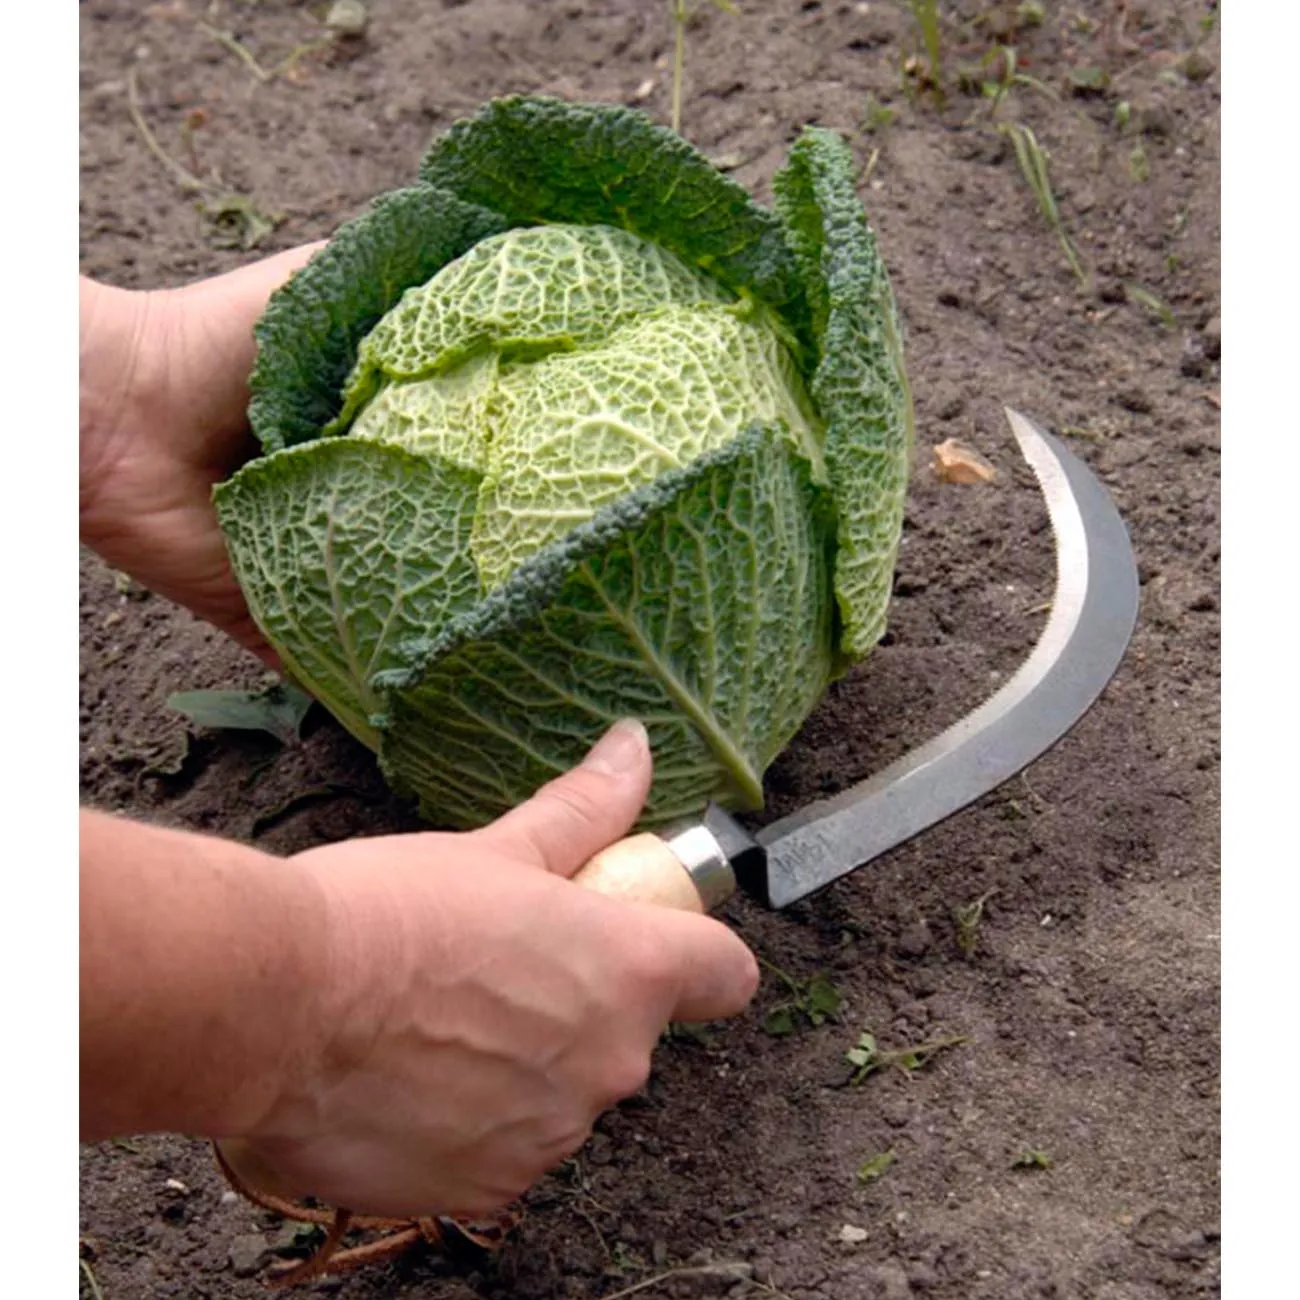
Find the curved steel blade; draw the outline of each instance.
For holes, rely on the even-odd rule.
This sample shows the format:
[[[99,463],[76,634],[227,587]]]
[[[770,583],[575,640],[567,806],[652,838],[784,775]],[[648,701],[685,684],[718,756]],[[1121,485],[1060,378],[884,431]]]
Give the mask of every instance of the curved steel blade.
[[[992,697],[949,729],[874,775],[831,798],[806,807],[760,830],[755,837],[766,850],[768,902],[778,908],[803,898],[963,808],[1017,773],[1055,744],[1092,705],[1119,665],[1136,623],[1139,579],[1127,531],[1103,484],[1061,442],[1009,407],[1006,412],[1013,432],[1042,489],[1056,543],[1057,578],[1050,616],[1034,649],[1015,674]]]

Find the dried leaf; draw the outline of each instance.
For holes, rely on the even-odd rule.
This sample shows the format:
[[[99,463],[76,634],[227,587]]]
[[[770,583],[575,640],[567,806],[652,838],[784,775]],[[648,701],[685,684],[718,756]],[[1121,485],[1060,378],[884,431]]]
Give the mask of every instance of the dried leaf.
[[[994,482],[997,472],[993,465],[977,451],[956,439],[950,439],[932,448],[932,470],[941,481],[954,484],[969,485]]]

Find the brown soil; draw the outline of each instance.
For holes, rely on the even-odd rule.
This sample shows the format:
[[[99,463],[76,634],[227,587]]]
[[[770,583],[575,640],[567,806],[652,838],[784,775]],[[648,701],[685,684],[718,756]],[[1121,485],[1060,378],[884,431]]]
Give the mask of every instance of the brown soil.
[[[1019,69],[1058,97],[1022,83],[999,106],[997,120],[1026,122],[1049,153],[1056,196],[1093,280],[1081,290],[980,96],[953,90],[944,109],[901,89],[900,65],[917,43],[905,5],[743,0],[739,17],[704,6],[689,43],[685,132],[761,196],[795,129],[813,120],[850,133],[870,174],[863,187],[907,319],[920,442],[890,635],[868,662],[834,689],[768,779],[773,814],[866,774],[960,715],[1019,662],[1040,625],[1053,564],[1043,515],[999,413],[1007,402],[1056,426],[1109,484],[1131,528],[1143,577],[1142,615],[1129,656],[1101,702],[1066,741],[1007,788],[788,914],[729,904],[728,917],[769,964],[799,979],[825,974],[845,999],[834,1020],[775,1038],[764,1020],[787,994],[774,973],[743,1020],[665,1042],[645,1094],[605,1117],[582,1156],[535,1190],[522,1227],[497,1259],[472,1267],[429,1253],[317,1287],[348,1297],[605,1297],[672,1268],[738,1260],[743,1275],[688,1274],[653,1284],[643,1295],[781,1295],[802,1300],[1142,1299],[1218,1295],[1218,595],[1219,41],[1196,0],[1049,5],[1043,26],[1005,31],[1016,5],[945,4],[948,81],[1000,41],[1015,41]],[[369,36],[358,48],[301,60],[301,79],[263,81],[196,22],[211,6],[82,0],[82,270],[122,286],[158,286],[226,269],[255,254],[224,247],[140,138],[126,110],[125,75],[134,60],[146,115],[165,147],[184,159],[180,122],[202,108],[196,162],[284,219],[259,252],[326,235],[378,192],[407,182],[431,133],[495,93],[528,90],[667,108],[668,5],[627,1],[375,0]],[[86,803],[245,838],[278,852],[415,823],[385,791],[369,758],[327,719],[316,718],[300,747],[187,730],[164,704],[171,690],[257,682],[258,665],[188,616],[124,582],[88,554],[82,567],[81,772]],[[107,1300],[263,1295],[250,1269],[278,1222],[227,1194],[202,1143],[151,1137],[85,1149],[82,1164],[82,1252]],[[267,66],[320,33],[318,4],[220,3],[214,16]],[[848,1087],[844,1053],[868,1029],[887,1047],[964,1036],[910,1077],[893,1070]],[[952,435],[973,443],[1004,470],[991,487],[946,487],[929,473],[926,449]],[[987,897],[973,953],[959,950],[954,911]],[[860,1182],[864,1160],[893,1152],[883,1176]],[[1103,69],[1108,88],[1071,85],[1080,68]],[[1051,1169],[1016,1166],[1030,1148],[1051,1156]]]

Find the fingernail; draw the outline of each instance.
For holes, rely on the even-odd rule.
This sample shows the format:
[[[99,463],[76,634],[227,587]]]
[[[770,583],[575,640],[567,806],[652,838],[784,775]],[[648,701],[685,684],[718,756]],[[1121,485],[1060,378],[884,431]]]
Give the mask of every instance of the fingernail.
[[[649,744],[646,729],[637,718],[623,718],[616,722],[590,751],[583,760],[581,766],[608,775],[623,775],[636,770],[643,761]]]

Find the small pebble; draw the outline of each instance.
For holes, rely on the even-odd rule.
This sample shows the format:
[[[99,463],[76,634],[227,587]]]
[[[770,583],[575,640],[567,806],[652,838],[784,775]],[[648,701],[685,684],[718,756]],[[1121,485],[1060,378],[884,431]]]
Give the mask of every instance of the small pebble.
[[[231,1269],[237,1277],[251,1277],[257,1274],[267,1261],[270,1255],[269,1243],[263,1234],[246,1234],[236,1237],[230,1244],[228,1258]]]
[[[340,36],[353,38],[363,36],[368,26],[369,16],[365,5],[359,0],[334,0],[326,14],[324,22],[326,27]]]
[[[1202,346],[1206,357],[1215,361],[1219,360],[1221,355],[1221,318],[1216,315],[1208,319],[1201,330],[1202,338]]]
[[[904,958],[916,958],[924,955],[932,945],[932,937],[926,922],[920,921],[907,927],[900,936],[895,947],[897,953]]]

